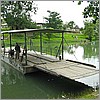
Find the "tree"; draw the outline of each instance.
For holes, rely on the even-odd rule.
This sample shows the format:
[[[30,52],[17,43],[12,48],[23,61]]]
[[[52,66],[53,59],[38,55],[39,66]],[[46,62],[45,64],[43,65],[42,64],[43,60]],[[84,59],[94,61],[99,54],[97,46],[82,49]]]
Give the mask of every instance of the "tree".
[[[67,30],[68,26],[68,22],[67,21],[64,25],[63,23],[63,29],[66,30]]]
[[[86,7],[85,8],[83,13],[84,17],[84,18],[88,18],[88,17],[92,18],[92,21],[85,21],[84,24],[85,26],[83,30],[82,28],[82,32],[86,35],[87,35],[89,40],[92,41],[93,38],[97,39],[99,35],[99,1],[86,1],[90,4]],[[79,5],[84,1],[79,1],[78,4]]]
[[[99,0],[97,1],[87,1],[89,4],[89,6],[85,7],[84,12],[83,11],[84,18],[86,18],[90,17],[94,20],[92,20],[95,25],[96,22],[99,18]],[[79,0],[78,5],[82,4],[80,3],[84,1],[80,1]]]
[[[91,21],[85,21],[84,24],[85,26],[83,30],[81,31],[85,34],[84,35],[88,36],[88,38],[91,42],[94,37],[96,40],[99,35],[99,20],[97,20],[96,24],[92,24],[94,23]]]
[[[70,21],[68,24],[68,28],[73,29],[75,26],[76,25],[74,21]]]
[[[63,24],[63,28],[64,30],[73,29],[77,29],[75,30],[79,29],[79,26],[74,23],[76,22],[73,21],[69,21],[71,22],[65,22],[67,23]]]
[[[95,26],[94,27],[94,32],[95,34],[94,35],[95,39],[98,39],[99,35],[99,18],[96,22]]]
[[[56,12],[52,12],[48,10],[47,12],[49,13],[49,17],[44,17],[45,21],[46,19],[46,25],[45,23],[44,27],[49,28],[58,29],[62,29],[62,24],[63,20],[62,22],[60,14]]]
[[[31,22],[30,16],[30,12],[34,12],[34,15],[36,13],[37,9],[37,7],[33,7],[33,1],[1,1],[1,15],[4,20],[5,20],[9,27],[11,27],[13,29],[20,29],[27,28],[27,22],[29,25],[29,22]]]

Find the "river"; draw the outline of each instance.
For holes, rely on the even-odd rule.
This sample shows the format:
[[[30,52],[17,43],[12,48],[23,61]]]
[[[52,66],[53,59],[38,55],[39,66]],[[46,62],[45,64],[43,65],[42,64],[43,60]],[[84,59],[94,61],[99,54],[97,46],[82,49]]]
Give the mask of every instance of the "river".
[[[77,93],[81,91],[82,89],[82,87],[80,91],[80,85],[76,86],[72,84],[72,81],[63,78],[59,78],[55,76],[51,75],[48,74],[40,71],[23,76],[25,75],[23,75],[19,72],[14,69],[10,66],[9,66],[3,62],[1,62],[1,98],[4,99],[43,99],[64,98],[66,94],[66,97],[69,98],[72,96],[72,97],[76,95],[75,93]],[[79,61],[95,65],[97,70],[98,68],[99,70],[99,43],[97,42],[91,42],[93,43],[83,44],[76,44],[68,46],[65,47],[64,54],[64,59],[70,59]],[[82,82],[89,85],[90,86],[95,87],[98,83],[99,85],[99,74],[97,74],[92,76],[80,79],[77,79],[77,81]]]

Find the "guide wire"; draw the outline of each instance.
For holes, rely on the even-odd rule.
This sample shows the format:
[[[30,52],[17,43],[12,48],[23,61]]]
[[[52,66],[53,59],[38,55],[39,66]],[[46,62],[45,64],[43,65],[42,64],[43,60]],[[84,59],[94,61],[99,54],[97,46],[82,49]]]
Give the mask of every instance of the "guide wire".
[[[64,39],[66,44],[69,46],[69,45],[66,40],[64,37]],[[74,53],[73,54],[76,59],[77,60],[78,60]]]

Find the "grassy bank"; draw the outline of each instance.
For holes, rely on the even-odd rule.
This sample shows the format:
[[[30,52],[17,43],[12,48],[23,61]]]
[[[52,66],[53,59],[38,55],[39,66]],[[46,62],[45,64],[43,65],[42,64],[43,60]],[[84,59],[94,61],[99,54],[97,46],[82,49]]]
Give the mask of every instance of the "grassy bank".
[[[65,45],[67,41],[68,44],[74,44],[80,42],[84,41],[83,42],[86,40],[85,38],[87,38],[82,34],[80,34],[76,33],[78,34],[72,33],[67,33],[69,34],[65,33],[64,36],[64,41]],[[48,38],[44,33],[42,38],[43,42],[42,40],[43,44],[49,43],[48,44],[52,43],[56,43],[56,44],[58,47],[61,42],[62,38],[61,39],[62,35],[57,33],[56,34],[54,33],[52,34],[50,39],[48,39]],[[16,41],[17,42],[21,44],[24,44],[24,34],[20,35],[21,34],[17,35],[12,35],[12,45],[15,45]],[[32,36],[28,37],[30,36],[27,36],[27,45],[30,41],[30,38],[34,44],[34,46],[40,46],[40,42],[39,44],[40,40],[40,39],[39,35],[36,37]],[[10,36],[7,34],[5,34],[5,42],[6,46],[9,46],[10,42]]]
[[[57,33],[53,33],[49,36],[51,37],[49,39],[46,34],[42,34],[42,52],[48,54],[55,56],[56,56],[58,51],[59,51],[59,55],[61,52],[61,48],[62,34]],[[66,48],[66,46],[76,44],[84,43],[86,37],[82,34],[76,33],[65,33],[64,36],[64,48]],[[33,36],[27,36],[27,48],[28,50],[32,50],[40,52],[40,37],[38,33],[34,35],[33,33]],[[20,45],[22,49],[23,48],[25,44],[24,38],[24,34],[20,34],[22,35],[18,34],[18,35],[14,34],[13,36],[12,34],[12,40],[11,42],[12,46],[16,46],[15,45],[17,41]],[[6,38],[5,42],[5,46],[8,47],[10,46],[10,39],[9,35],[6,35],[5,33],[5,40]],[[30,40],[31,38],[31,42],[30,44]],[[2,44],[3,46],[3,41]]]
[[[97,90],[89,93],[85,93],[78,98],[85,99],[99,99],[99,89]]]
[[[77,42],[82,41],[87,39],[84,38],[86,38],[83,34],[75,33],[66,33],[65,32],[64,37],[68,43],[73,42]],[[19,43],[24,42],[24,34],[20,35],[20,34],[16,35],[12,35],[12,43],[19,41]],[[60,41],[61,41],[61,39],[62,35],[57,33],[52,33],[50,40],[53,42]],[[31,37],[27,36],[27,41],[29,38],[34,39],[34,42],[37,42],[39,39],[39,35],[35,37],[33,36],[29,36]],[[7,43],[8,42],[9,44],[9,37],[11,37],[7,34],[5,34],[5,39],[8,39],[4,41]],[[49,41],[49,40],[45,34],[44,33],[42,39],[48,41]]]

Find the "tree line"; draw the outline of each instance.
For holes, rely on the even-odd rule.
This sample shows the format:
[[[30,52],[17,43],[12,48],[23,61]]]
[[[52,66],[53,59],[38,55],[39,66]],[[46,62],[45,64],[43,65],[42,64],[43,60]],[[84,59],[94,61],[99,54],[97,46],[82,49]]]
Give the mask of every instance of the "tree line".
[[[5,21],[7,23],[8,27],[10,27],[12,29],[17,29],[34,28],[39,28],[41,27],[37,26],[37,23],[33,22],[31,18],[30,13],[36,14],[36,13],[38,9],[38,8],[34,2],[32,1],[1,1],[1,16],[2,18],[1,23]],[[80,29],[81,33],[83,33],[86,37],[87,35],[87,40],[88,38],[91,42],[93,38],[97,39],[98,38],[99,30],[99,1],[86,1],[90,4],[84,9],[83,14],[84,18],[86,18],[91,17],[92,19],[91,21],[87,20],[84,21],[84,28],[82,28]],[[47,10],[47,13],[49,13],[49,16],[48,17],[44,17],[45,23],[43,24],[43,28],[61,29],[67,30],[68,29],[79,29],[79,26],[75,24],[75,22],[73,21],[67,22],[64,24],[59,13],[54,11]],[[83,2],[81,1],[79,1],[78,4],[79,5]]]

